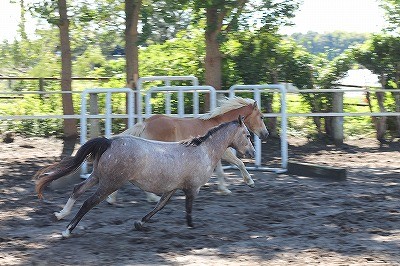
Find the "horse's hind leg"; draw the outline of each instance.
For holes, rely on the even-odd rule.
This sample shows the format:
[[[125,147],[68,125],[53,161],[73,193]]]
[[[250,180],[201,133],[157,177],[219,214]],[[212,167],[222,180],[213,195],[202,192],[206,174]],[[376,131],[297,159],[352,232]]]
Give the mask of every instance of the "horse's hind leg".
[[[135,221],[134,225],[137,230],[142,230],[143,226],[143,224],[149,221],[151,217],[163,208],[167,203],[174,193],[175,193],[176,189],[169,192],[163,194],[154,209],[141,219],[141,221]]]
[[[92,187],[98,183],[98,178],[93,175],[90,175],[86,180],[74,186],[73,192],[67,202],[63,209],[59,212],[54,212],[54,214],[58,220],[62,219],[70,213],[73,206],[77,199],[88,189]]]
[[[254,187],[254,182],[250,175],[246,169],[244,164],[240,159],[235,156],[231,149],[227,149],[224,154],[222,158],[228,162],[233,164],[237,166],[239,170],[240,170],[244,180],[248,186],[253,187]]]
[[[69,224],[66,230],[62,232],[63,237],[69,237],[72,231],[87,212],[104,200],[107,196],[119,188],[106,187],[100,186],[93,195],[92,195],[87,199],[85,201],[81,207],[78,212]]]

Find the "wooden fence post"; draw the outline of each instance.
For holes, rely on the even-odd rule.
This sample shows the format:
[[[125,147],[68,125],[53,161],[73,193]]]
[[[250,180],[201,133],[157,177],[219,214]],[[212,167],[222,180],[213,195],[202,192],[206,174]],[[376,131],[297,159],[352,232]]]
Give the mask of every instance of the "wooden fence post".
[[[333,137],[335,145],[339,145],[343,144],[344,136],[343,127],[343,123],[344,119],[343,116],[336,116],[338,117],[333,117],[332,122],[333,133]],[[333,103],[332,108],[334,113],[343,113],[343,99],[344,93],[342,92],[334,92],[333,95]]]
[[[39,80],[39,91],[44,91],[44,79],[42,78],[37,79]]]

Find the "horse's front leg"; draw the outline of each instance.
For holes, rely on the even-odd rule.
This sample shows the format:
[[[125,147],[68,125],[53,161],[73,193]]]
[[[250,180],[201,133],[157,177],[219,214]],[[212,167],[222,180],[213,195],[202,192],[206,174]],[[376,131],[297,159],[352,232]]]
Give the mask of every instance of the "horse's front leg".
[[[186,221],[188,226],[192,228],[194,227],[192,220],[192,208],[194,199],[197,194],[198,194],[199,190],[199,189],[195,190],[184,190],[185,196],[186,217]]]
[[[149,221],[152,216],[154,215],[164,207],[172,196],[175,193],[176,189],[169,192],[163,194],[157,204],[154,209],[141,219],[141,221],[135,221],[134,223],[134,227],[138,230],[142,230],[143,228],[143,224]]]
[[[112,193],[107,197],[106,201],[110,204],[116,204],[117,200],[117,195],[118,191],[116,191]]]
[[[153,193],[147,192],[145,192],[146,196],[146,200],[149,202],[157,202],[159,201],[161,197],[160,197]]]
[[[224,194],[226,194],[227,195],[232,193],[227,187],[227,185],[225,181],[225,175],[222,166],[221,159],[217,164],[217,165],[215,169],[216,174],[218,179],[218,190]]]
[[[241,172],[241,173],[246,184],[251,187],[255,187],[254,182],[250,175],[246,169],[244,164],[240,159],[235,156],[231,149],[227,149],[224,154],[222,158],[228,162],[233,164],[236,165]]]

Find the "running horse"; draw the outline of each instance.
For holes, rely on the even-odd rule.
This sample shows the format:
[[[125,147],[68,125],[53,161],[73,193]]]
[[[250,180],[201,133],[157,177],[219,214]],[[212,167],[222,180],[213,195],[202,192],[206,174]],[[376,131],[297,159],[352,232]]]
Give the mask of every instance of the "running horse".
[[[97,190],[85,201],[62,235],[67,238],[85,214],[128,181],[145,191],[162,195],[155,208],[140,220],[133,223],[136,229],[141,231],[144,223],[148,222],[150,218],[164,207],[177,189],[181,190],[185,193],[186,211],[186,222],[189,227],[193,227],[192,216],[192,207],[195,196],[199,193],[200,187],[208,182],[217,164],[228,147],[234,148],[239,152],[246,155],[254,156],[255,151],[250,139],[250,135],[244,123],[243,118],[239,116],[239,119],[221,124],[209,130],[205,135],[180,142],[165,142],[149,140],[132,136],[115,136],[111,138],[98,137],[90,140],[80,147],[75,156],[65,158],[61,161],[40,170],[35,174],[36,184],[36,191],[41,198],[44,187],[53,181],[76,171],[86,159],[93,158],[93,171],[87,179],[74,187],[73,192],[63,209],[54,215],[60,220],[69,214],[76,200],[88,189],[98,184]],[[252,186],[254,185],[248,180],[247,185]]]
[[[235,97],[222,99],[219,103],[219,106],[209,113],[200,116],[196,118],[181,118],[164,115],[154,115],[146,119],[144,122],[135,124],[134,126],[121,133],[121,135],[129,135],[141,137],[147,139],[170,142],[183,140],[205,134],[211,128],[224,122],[231,121],[241,115],[244,117],[244,122],[248,129],[255,134],[261,139],[265,139],[269,134],[267,129],[263,121],[263,116],[257,105],[256,101],[248,98]],[[234,154],[231,149],[227,149],[222,159],[237,166],[241,173],[245,182],[253,182],[251,177],[245,167],[244,163],[238,158]],[[230,194],[231,192],[227,187],[221,161],[219,161],[215,169],[218,180],[218,189],[225,194]],[[148,201],[158,201],[159,197],[150,193],[146,193]],[[107,202],[112,204],[116,202],[116,197],[117,191],[108,197]]]

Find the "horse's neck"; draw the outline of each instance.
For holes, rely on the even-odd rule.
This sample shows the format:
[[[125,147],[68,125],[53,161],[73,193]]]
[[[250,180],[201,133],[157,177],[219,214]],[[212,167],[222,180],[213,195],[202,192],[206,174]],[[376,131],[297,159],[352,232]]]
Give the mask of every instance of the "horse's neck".
[[[211,155],[212,160],[216,163],[222,158],[222,156],[226,150],[230,145],[232,142],[234,134],[232,129],[232,125],[230,125],[225,128],[215,132],[212,136],[207,139],[204,144],[206,145],[208,149],[209,155]]]
[[[250,106],[245,106],[240,108],[231,110],[227,112],[214,117],[209,120],[213,120],[216,125],[218,125],[225,122],[229,122],[235,120],[237,120],[239,115],[241,115],[245,117],[251,114],[252,110],[251,106],[249,105]]]

